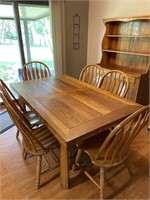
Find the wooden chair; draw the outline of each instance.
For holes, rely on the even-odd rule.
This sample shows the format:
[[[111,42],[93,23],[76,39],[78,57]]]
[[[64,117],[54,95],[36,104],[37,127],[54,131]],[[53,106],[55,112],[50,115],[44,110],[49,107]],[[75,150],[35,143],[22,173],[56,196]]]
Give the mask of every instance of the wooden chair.
[[[51,76],[50,70],[47,65],[41,62],[37,61],[32,61],[27,63],[23,66],[22,71],[22,76],[24,81],[36,79],[47,78]]]
[[[31,127],[33,127],[41,124],[41,122],[39,118],[37,117],[35,113],[34,113],[30,110],[27,111],[23,108],[25,107],[21,105],[18,99],[16,99],[12,92],[10,90],[1,78],[0,81],[0,89],[4,94],[6,96],[10,98],[15,105],[16,103],[16,105],[23,114],[28,121]],[[17,140],[19,135],[19,130],[17,130],[16,135]]]
[[[98,65],[94,64],[90,64],[92,65],[88,65],[83,68],[80,74],[79,79],[80,80],[95,86],[97,86],[97,85],[101,79],[104,73],[104,72],[103,68]]]
[[[53,150],[57,147],[59,147],[59,143],[58,142],[52,134],[47,128],[45,125],[42,125],[38,127],[31,127],[28,121],[24,116],[18,107],[14,104],[12,102],[9,98],[10,97],[5,96],[3,92],[1,92],[1,96],[10,115],[10,116],[21,133],[22,135],[23,141],[22,139],[23,149],[27,152],[28,152],[33,155],[37,156],[37,164],[36,181],[36,185],[37,189],[46,184],[44,183],[39,183],[41,182],[40,180],[41,174],[50,169],[54,168],[57,165],[51,167],[48,161],[45,156],[50,150],[58,161],[58,159],[56,155],[54,154]],[[44,159],[48,166],[48,167],[49,168],[42,172],[41,171],[42,158],[44,158]]]
[[[88,139],[77,145],[79,149],[76,157],[75,164],[81,168],[85,174],[100,190],[100,198],[103,199],[104,197],[104,175],[105,171],[104,169],[108,168],[115,167],[123,163],[124,163],[128,170],[130,175],[132,176],[132,172],[128,164],[129,164],[127,159],[129,155],[129,149],[132,142],[138,134],[148,121],[149,120],[150,112],[149,113],[150,106],[145,106],[140,109],[134,113],[132,114],[124,120],[110,132],[109,130],[102,132],[99,134],[89,139]],[[88,155],[92,163],[96,166],[100,168],[100,183],[99,185],[86,169],[83,168],[80,158],[80,157],[82,153],[83,152]]]
[[[124,72],[117,70],[112,70],[108,72],[102,77],[103,78],[99,81],[98,86],[98,87],[102,89],[110,92],[119,96],[124,97],[125,97],[126,94],[128,90],[129,84],[128,78],[126,74]]]

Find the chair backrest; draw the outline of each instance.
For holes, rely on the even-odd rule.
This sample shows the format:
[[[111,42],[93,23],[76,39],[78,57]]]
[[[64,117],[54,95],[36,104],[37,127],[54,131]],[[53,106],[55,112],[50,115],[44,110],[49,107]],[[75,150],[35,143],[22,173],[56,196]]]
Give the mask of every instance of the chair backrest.
[[[22,76],[24,81],[36,79],[47,78],[51,76],[50,70],[47,65],[41,62],[37,61],[32,61],[27,63],[23,66],[22,71]]]
[[[98,87],[102,89],[110,92],[119,96],[124,97],[125,97],[126,94],[128,90],[129,84],[128,78],[126,74],[124,72],[117,70],[112,70],[108,72],[102,77],[101,81],[99,81],[98,86]]]
[[[3,91],[0,91],[0,95],[3,100],[7,110],[15,125],[16,125],[18,129],[21,133],[23,138],[23,141],[24,145],[28,151],[33,153],[35,154],[39,152],[40,151],[46,151],[45,147],[41,144],[35,136],[34,137],[33,130],[34,132],[35,130],[37,135],[38,133],[38,129],[40,129],[39,131],[42,131],[43,126],[38,127],[37,130],[36,130],[33,128],[31,128],[31,127],[27,119],[26,119],[18,108],[9,97],[10,96],[5,96],[5,92],[4,94]]]
[[[103,158],[101,161],[104,165],[115,165],[120,163],[124,161],[127,157],[129,152],[129,148],[131,144],[134,139],[146,124],[149,120],[150,112],[150,105],[143,107],[132,114],[125,119],[117,126],[111,132],[107,137],[104,142],[99,149],[99,150],[95,156],[95,159],[99,159],[102,158],[101,155],[103,155]]]
[[[19,102],[15,97],[11,91],[8,87],[1,78],[0,81],[0,89],[5,95],[6,96],[10,98],[18,107],[22,112],[26,111],[24,109]]]
[[[102,77],[104,73],[104,71],[102,67],[98,65],[94,64],[90,64],[92,65],[88,65],[83,68],[80,74],[79,79],[80,80],[95,86],[97,86]]]

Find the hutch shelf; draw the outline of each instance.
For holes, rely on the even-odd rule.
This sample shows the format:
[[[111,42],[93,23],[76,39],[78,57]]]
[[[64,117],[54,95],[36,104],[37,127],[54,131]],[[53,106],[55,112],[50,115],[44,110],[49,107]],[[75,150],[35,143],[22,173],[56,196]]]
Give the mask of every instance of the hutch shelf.
[[[133,100],[144,105],[149,104],[149,77],[150,55],[150,16],[137,16],[139,17],[118,18],[108,19],[104,19],[103,22],[105,23],[106,29],[102,44],[102,58],[100,64],[106,71],[114,69],[120,70],[124,72],[128,75],[129,79],[129,90],[126,96],[126,98]]]

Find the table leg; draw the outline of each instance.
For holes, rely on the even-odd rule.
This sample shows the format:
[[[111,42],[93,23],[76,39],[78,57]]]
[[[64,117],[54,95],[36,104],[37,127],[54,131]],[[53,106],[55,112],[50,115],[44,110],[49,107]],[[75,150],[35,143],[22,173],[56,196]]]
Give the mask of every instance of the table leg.
[[[62,144],[60,146],[60,172],[61,184],[61,188],[64,189],[68,189],[69,187],[69,171],[68,156],[68,151],[66,146]]]

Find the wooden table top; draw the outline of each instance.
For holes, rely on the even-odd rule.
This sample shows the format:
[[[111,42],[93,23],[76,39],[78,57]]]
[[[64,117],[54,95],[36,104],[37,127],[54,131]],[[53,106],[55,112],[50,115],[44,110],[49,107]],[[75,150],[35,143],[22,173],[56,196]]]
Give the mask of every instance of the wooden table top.
[[[46,124],[60,142],[67,144],[74,142],[79,139],[83,138],[90,137],[96,129],[103,130],[110,127],[121,119],[132,113],[142,106],[123,98],[110,94],[110,93],[95,87],[71,77],[65,75],[63,76],[59,76],[53,77],[46,79],[27,81],[9,84],[26,102],[28,102],[38,115],[40,115],[44,120]]]

